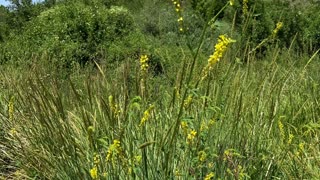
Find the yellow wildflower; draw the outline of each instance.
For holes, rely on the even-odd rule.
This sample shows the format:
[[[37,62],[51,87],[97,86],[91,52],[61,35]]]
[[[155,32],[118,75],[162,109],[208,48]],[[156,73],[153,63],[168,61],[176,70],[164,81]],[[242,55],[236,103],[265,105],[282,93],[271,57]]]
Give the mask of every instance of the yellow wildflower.
[[[276,27],[273,31],[272,33],[272,37],[274,37],[278,34],[279,30],[283,27],[283,23],[282,22],[278,22],[276,25]]]
[[[244,15],[247,15],[248,13],[248,0],[243,0],[243,5],[242,10]]]
[[[182,131],[183,130],[186,135],[188,130],[188,126],[187,122],[183,121],[182,120],[180,124],[181,126]]]
[[[299,143],[299,149],[301,152],[305,152],[304,151],[305,147],[304,149],[305,143]]]
[[[175,10],[178,16],[179,30],[181,33],[184,31],[183,24],[183,19],[181,9],[181,5],[179,1],[174,1],[176,0],[172,1],[175,7]]]
[[[205,180],[209,180],[213,178],[214,177],[214,173],[212,172],[208,174],[207,174],[204,179]]]
[[[152,105],[144,112],[144,113],[142,118],[140,122],[140,125],[138,126],[141,126],[148,120],[150,116],[150,113],[154,108],[156,106]]]
[[[208,168],[213,168],[214,167],[214,163],[213,162],[209,162],[211,163],[208,163]]]
[[[146,73],[147,72],[149,67],[148,63],[149,59],[147,55],[141,55],[140,60],[140,69],[142,73]]]
[[[209,126],[213,126],[215,123],[216,121],[213,117],[209,122]]]
[[[15,136],[17,133],[16,128],[11,128],[13,129],[10,129],[9,133],[11,136]]]
[[[110,145],[107,151],[106,161],[108,162],[110,161],[114,162],[114,160],[117,156],[121,156],[122,150],[120,145],[120,141],[115,139],[113,142],[114,143]]]
[[[142,161],[142,156],[138,155],[139,156],[135,156],[134,159],[134,164],[136,165],[140,165]]]
[[[231,43],[235,42],[236,41],[232,39],[227,37],[226,35],[220,35],[218,41],[218,42],[215,46],[215,50],[213,54],[209,57],[207,66],[203,69],[203,71],[202,80],[207,77],[207,76],[209,72],[213,67],[223,56],[227,49],[227,46]]]
[[[208,124],[204,121],[202,121],[200,127],[200,132],[203,132],[209,129],[209,128]]]
[[[179,170],[175,170],[174,175],[177,176],[182,176],[181,172]]]
[[[115,117],[118,117],[121,112],[121,110],[117,104],[116,104],[112,95],[110,95],[109,98],[109,106],[111,110]]]
[[[100,160],[99,155],[96,153],[94,153],[93,161],[95,165],[96,163],[96,165],[99,164]]]
[[[189,106],[191,103],[193,98],[192,95],[189,95],[184,101],[183,107],[185,108],[189,107]]]
[[[191,131],[187,136],[187,144],[192,144],[194,139],[195,139],[195,138],[197,134],[197,132],[193,130],[191,130]]]
[[[199,151],[198,154],[198,158],[200,162],[202,162],[206,161],[207,155],[205,151]]]
[[[98,177],[98,170],[96,166],[94,166],[90,171],[90,175],[92,179],[97,179]]]
[[[294,137],[294,135],[290,133],[289,135],[288,142],[289,146],[291,144]]]

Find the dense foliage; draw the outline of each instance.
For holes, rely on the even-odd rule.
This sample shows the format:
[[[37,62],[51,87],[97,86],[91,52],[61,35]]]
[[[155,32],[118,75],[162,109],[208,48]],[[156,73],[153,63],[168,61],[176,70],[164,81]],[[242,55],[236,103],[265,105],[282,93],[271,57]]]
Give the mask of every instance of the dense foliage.
[[[10,0],[12,6],[0,8],[0,179],[205,179],[320,179],[319,159],[320,113],[320,78],[318,74],[320,63],[319,53],[320,45],[320,17],[318,1],[256,0],[233,0],[229,1],[201,0],[48,0],[35,4],[30,0]]]

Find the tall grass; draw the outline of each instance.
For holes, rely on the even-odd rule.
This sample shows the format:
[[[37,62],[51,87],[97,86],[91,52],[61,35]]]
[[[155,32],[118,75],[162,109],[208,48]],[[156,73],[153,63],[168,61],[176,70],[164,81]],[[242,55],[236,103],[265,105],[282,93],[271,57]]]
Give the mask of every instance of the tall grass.
[[[318,161],[319,153],[318,143],[319,127],[319,86],[315,66],[319,66],[317,62],[305,69],[295,61],[282,63],[284,54],[277,56],[273,54],[268,61],[258,61],[250,58],[246,64],[239,64],[222,61],[214,70],[208,80],[196,89],[189,89],[187,94],[192,94],[192,100],[187,105],[180,95],[176,95],[176,101],[182,103],[183,112],[179,115],[179,110],[172,103],[174,89],[165,83],[156,85],[159,77],[148,78],[148,97],[144,99],[134,92],[130,92],[124,76],[117,76],[113,73],[108,73],[104,68],[81,77],[76,75],[67,80],[60,80],[53,76],[44,77],[38,69],[36,74],[28,73],[30,77],[16,80],[9,74],[4,74],[4,82],[11,91],[2,95],[6,101],[2,100],[2,104],[14,104],[14,110],[12,119],[6,111],[2,111],[2,157],[8,159],[3,164],[2,171],[6,177],[22,178],[19,173],[27,177],[35,177],[51,179],[75,179],[90,178],[90,170],[96,166],[98,178],[114,179],[139,178],[153,179],[176,178],[191,178],[200,179],[213,172],[216,178],[242,179],[247,177],[264,178],[312,178],[319,177]],[[171,137],[170,131],[176,124],[177,116],[180,120],[174,143],[167,146],[167,139]],[[140,122],[148,108],[150,114],[144,123]],[[114,140],[119,140],[120,146],[113,146]],[[151,90],[157,85],[157,91]],[[149,109],[152,104],[155,109]]]

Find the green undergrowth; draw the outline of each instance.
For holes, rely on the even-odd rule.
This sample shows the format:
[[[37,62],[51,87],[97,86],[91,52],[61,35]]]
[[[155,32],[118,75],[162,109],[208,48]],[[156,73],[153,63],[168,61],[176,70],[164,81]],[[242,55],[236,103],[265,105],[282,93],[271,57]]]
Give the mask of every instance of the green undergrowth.
[[[3,176],[15,178],[34,177],[49,179],[69,179],[90,178],[90,172],[96,167],[97,177],[104,179],[146,178],[148,179],[181,178],[201,179],[212,172],[216,178],[228,179],[267,178],[314,178],[320,175],[317,165],[319,160],[318,138],[319,132],[319,80],[317,76],[318,62],[312,60],[305,66],[310,58],[303,57],[299,60],[286,60],[283,54],[270,54],[270,59],[262,61],[249,60],[245,63],[232,63],[226,60],[218,64],[207,80],[196,89],[188,88],[187,93],[188,97],[183,102],[183,93],[179,94],[170,83],[163,83],[166,77],[147,77],[146,90],[143,96],[139,93],[139,80],[132,76],[130,81],[125,69],[111,72],[105,67],[88,68],[87,72],[81,75],[75,72],[62,81],[59,74],[55,74],[40,66],[25,72],[20,76],[14,71],[3,70],[2,85],[5,90],[1,92],[2,100],[1,119],[2,145],[1,157],[5,157],[1,171]],[[180,128],[173,134],[173,128],[178,117],[180,118]],[[122,68],[128,68],[128,64],[123,64]],[[179,112],[179,107],[183,109],[182,115]],[[187,88],[182,86],[180,92]]]
[[[231,1],[222,6],[214,5],[215,15],[210,14],[203,1],[193,4],[188,11],[182,11],[180,1],[161,3],[154,1],[138,2],[132,9],[112,6],[108,9],[80,4],[72,10],[77,14],[84,8],[86,17],[93,24],[77,24],[82,18],[67,21],[53,14],[57,13],[66,17],[73,16],[68,5],[62,4],[42,13],[38,18],[30,23],[39,23],[43,29],[51,29],[45,18],[56,18],[61,24],[52,35],[48,30],[42,31],[47,38],[58,43],[39,44],[47,53],[34,53],[22,48],[17,61],[7,60],[14,57],[1,48],[0,61],[7,61],[0,68],[0,178],[7,179],[208,179],[320,179],[319,163],[320,107],[319,51],[316,44],[300,46],[311,51],[300,51],[298,34],[290,40],[289,46],[284,46],[282,38],[290,31],[286,23],[273,19],[276,23],[266,29],[256,24],[259,18],[269,18],[254,14],[256,10],[251,2],[245,15],[245,1]],[[116,17],[114,22],[104,16],[100,16],[107,24],[100,24],[95,12]],[[115,36],[121,28],[122,16],[127,18],[129,27],[123,27],[123,35]],[[60,52],[58,48],[67,49],[60,45],[74,44],[69,51]],[[98,28],[104,38],[96,38],[94,28]],[[107,34],[102,33],[108,24],[114,25]],[[65,29],[73,33],[73,38],[58,29]],[[17,48],[20,43],[12,43],[12,54]],[[63,26],[64,22],[74,25],[75,29]],[[75,41],[86,30],[81,41]],[[247,32],[255,32],[253,36],[247,37]],[[37,26],[30,26],[30,31],[36,30]],[[81,47],[86,47],[90,51],[81,51]],[[142,20],[149,13],[154,15]],[[238,9],[234,16],[229,14]],[[115,2],[105,1],[108,5]]]

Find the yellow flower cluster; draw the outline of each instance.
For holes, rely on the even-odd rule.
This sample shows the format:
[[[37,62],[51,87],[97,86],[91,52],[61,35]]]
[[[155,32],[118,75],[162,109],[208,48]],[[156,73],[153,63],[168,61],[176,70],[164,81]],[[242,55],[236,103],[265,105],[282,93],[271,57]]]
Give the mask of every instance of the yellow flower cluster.
[[[294,135],[290,133],[288,139],[288,145],[290,145],[291,144],[294,137]]]
[[[198,154],[198,158],[200,162],[202,162],[206,161],[207,157],[207,155],[205,151],[199,151]]]
[[[110,145],[107,151],[106,161],[109,162],[111,161],[113,164],[115,160],[115,158],[123,156],[122,155],[122,149],[120,145],[120,141],[116,139],[112,142],[114,143]]]
[[[186,121],[181,121],[180,125],[181,127],[181,128],[186,135],[188,130],[188,125]]]
[[[189,95],[184,101],[183,107],[186,108],[188,108],[191,103],[193,98],[192,95]]]
[[[236,41],[232,39],[227,37],[226,35],[220,35],[218,41],[218,42],[215,46],[215,50],[213,54],[209,57],[207,66],[203,69],[203,71],[202,80],[206,78],[209,72],[214,66],[223,56],[226,51],[229,44],[234,42]]]
[[[144,113],[142,118],[140,122],[140,125],[138,126],[141,126],[149,119],[151,111],[153,110],[155,106],[153,105],[151,105]]]
[[[14,136],[18,135],[17,134],[16,128],[12,128],[11,130],[10,128],[9,135]]]
[[[303,152],[304,152],[305,148],[304,149],[305,143],[299,143],[299,150]]]
[[[197,134],[198,133],[194,130],[191,130],[189,134],[187,136],[187,144],[191,145],[192,143],[193,145],[193,142]]]
[[[98,177],[98,170],[96,166],[95,166],[91,169],[90,170],[90,175],[92,179],[97,179]]]
[[[243,0],[242,4],[243,3],[242,9],[243,13],[243,15],[248,15],[248,0]]]
[[[214,177],[214,173],[212,172],[208,174],[207,174],[204,179],[205,180],[210,180]]]
[[[172,0],[173,3],[175,7],[175,11],[177,12],[178,16],[178,21],[177,19],[179,26],[179,31],[182,32],[184,31],[183,24],[183,19],[181,9],[181,4],[179,0]]]
[[[182,174],[179,170],[175,170],[174,173],[175,176],[177,177],[182,176]]]
[[[95,165],[99,164],[100,163],[100,159],[98,154],[96,153],[94,153],[93,161]]]
[[[304,143],[299,143],[298,148],[298,149],[295,153],[296,156],[301,156],[299,155],[304,154],[305,150],[304,145],[305,147],[305,143],[303,142]]]
[[[136,165],[140,165],[142,161],[142,156],[138,155],[136,156],[134,156],[134,164]]]
[[[283,23],[282,22],[278,22],[276,25],[276,27],[273,31],[272,33],[272,37],[274,37],[278,34],[279,30],[283,27]]]
[[[116,104],[112,95],[110,95],[109,98],[109,106],[111,110],[111,111],[115,117],[118,117],[121,112],[121,110],[117,104]]]
[[[200,128],[200,132],[204,132],[208,130],[209,130],[209,128],[213,126],[215,123],[215,119],[210,119],[209,122],[203,121],[201,123]]]
[[[149,66],[148,62],[149,60],[148,56],[146,55],[141,55],[140,58],[140,69],[142,73],[143,74],[147,73]]]

